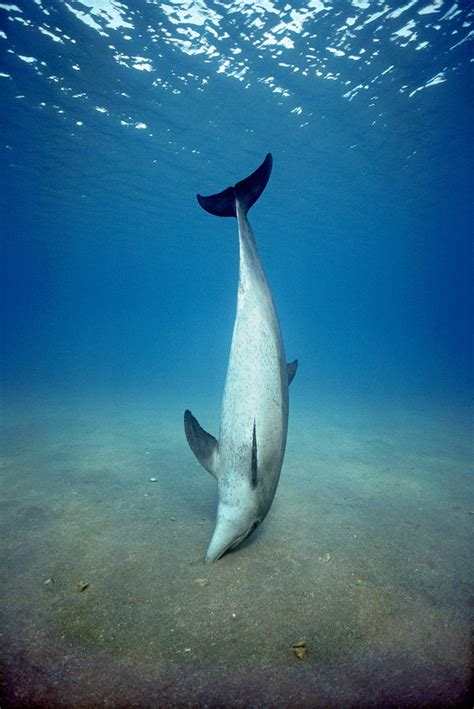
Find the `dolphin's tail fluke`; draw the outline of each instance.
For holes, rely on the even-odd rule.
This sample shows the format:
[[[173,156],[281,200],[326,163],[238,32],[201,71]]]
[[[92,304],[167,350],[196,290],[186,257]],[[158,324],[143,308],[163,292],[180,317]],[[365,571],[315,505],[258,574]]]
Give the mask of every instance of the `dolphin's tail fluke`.
[[[197,195],[198,202],[204,210],[216,216],[229,217],[236,217],[236,200],[238,200],[240,205],[246,213],[258,199],[265,188],[270,176],[272,168],[272,156],[269,152],[262,164],[250,175],[238,183],[233,187],[229,187],[225,190],[219,193],[208,196]]]

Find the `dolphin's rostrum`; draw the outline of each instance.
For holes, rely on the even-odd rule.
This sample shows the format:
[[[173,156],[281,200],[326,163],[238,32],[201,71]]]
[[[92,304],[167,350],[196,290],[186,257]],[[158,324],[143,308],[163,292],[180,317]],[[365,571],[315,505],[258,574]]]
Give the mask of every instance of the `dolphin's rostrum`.
[[[198,202],[207,212],[219,216],[237,217],[239,241],[239,276],[237,309],[222,407],[219,442],[203,429],[189,410],[184,415],[185,432],[189,444],[200,463],[217,479],[219,496],[216,525],[206,556],[206,561],[214,561],[239,544],[262,522],[271,507],[280,475],[286,443],[288,422],[288,387],[296,372],[297,360],[287,365],[280,329],[271,293],[260,261],[254,236],[247,218],[247,212],[264,190],[272,170],[272,157],[269,153],[258,169],[248,177],[220,193],[205,197],[197,195]]]

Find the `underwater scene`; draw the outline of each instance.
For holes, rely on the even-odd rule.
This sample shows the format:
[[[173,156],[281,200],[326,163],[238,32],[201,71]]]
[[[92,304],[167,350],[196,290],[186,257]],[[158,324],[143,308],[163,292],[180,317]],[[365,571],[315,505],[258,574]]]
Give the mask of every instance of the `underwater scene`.
[[[472,613],[474,605],[473,372],[473,5],[454,0],[66,0],[8,0],[0,3],[1,458],[0,483],[0,707],[472,707]]]

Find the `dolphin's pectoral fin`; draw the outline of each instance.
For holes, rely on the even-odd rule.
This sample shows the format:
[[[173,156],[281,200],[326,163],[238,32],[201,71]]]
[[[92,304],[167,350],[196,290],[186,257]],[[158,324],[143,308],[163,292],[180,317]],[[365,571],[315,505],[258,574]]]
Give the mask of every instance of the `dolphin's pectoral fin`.
[[[290,385],[296,373],[298,365],[298,360],[294,360],[293,362],[287,364],[288,381],[288,385]]]
[[[254,489],[257,484],[258,465],[257,450],[256,424],[254,419],[253,432],[252,448],[251,463],[251,484]]]
[[[216,439],[202,428],[197,420],[188,409],[184,415],[184,424],[186,437],[191,449],[202,466],[217,478],[218,464],[218,443]]]

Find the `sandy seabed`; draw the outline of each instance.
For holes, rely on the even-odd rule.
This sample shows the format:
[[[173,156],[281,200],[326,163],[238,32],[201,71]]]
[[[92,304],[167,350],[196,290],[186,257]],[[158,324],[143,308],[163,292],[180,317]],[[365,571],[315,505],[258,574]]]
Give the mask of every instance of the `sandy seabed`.
[[[376,407],[356,402],[309,412],[298,406],[292,411],[286,460],[273,508],[262,526],[238,549],[211,566],[202,561],[213,530],[216,499],[216,482],[194,459],[183,436],[181,407],[151,400],[95,401],[92,397],[79,400],[21,400],[4,405],[1,479],[2,623],[1,627],[2,707],[89,707],[206,706],[211,707],[468,706],[471,662],[469,631],[472,606],[474,505],[469,411],[446,406]],[[216,433],[217,411],[192,408],[204,427]],[[309,653],[298,660],[290,646],[304,640]]]

